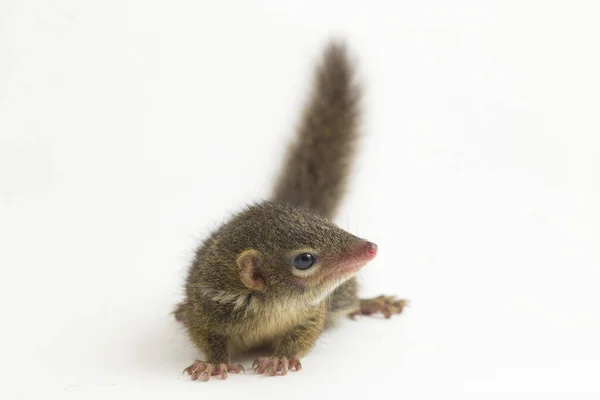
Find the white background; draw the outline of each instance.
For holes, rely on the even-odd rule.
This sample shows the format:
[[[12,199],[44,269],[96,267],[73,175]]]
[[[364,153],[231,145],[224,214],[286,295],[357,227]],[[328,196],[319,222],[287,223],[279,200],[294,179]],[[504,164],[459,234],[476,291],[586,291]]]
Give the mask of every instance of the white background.
[[[599,9],[596,1],[299,1],[156,1],[138,0],[84,1],[3,0],[0,5],[0,361],[1,399],[42,398],[206,398],[445,398],[452,395],[476,398],[574,398],[600,394],[600,160],[600,102]],[[365,138],[349,195],[338,221],[342,227],[380,244],[380,255],[360,273],[364,295],[397,294],[413,302],[403,315],[391,320],[376,318],[347,321],[323,336],[312,353],[303,359],[304,371],[281,378],[230,375],[228,381],[192,382],[180,371],[199,356],[168,312],[181,297],[186,268],[198,241],[244,204],[267,195],[307,90],[316,57],[331,34],[347,38],[365,83]]]

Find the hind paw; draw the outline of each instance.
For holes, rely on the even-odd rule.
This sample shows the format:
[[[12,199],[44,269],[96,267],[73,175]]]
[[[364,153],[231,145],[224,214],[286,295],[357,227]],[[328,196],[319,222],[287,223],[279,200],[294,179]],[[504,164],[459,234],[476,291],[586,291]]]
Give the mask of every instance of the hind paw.
[[[392,296],[386,296],[382,295],[371,299],[360,299],[360,309],[348,315],[352,318],[358,315],[366,315],[368,316],[377,313],[382,313],[386,318],[390,318],[394,314],[398,314],[402,312],[403,308],[407,305],[407,301],[403,299],[397,299]]]

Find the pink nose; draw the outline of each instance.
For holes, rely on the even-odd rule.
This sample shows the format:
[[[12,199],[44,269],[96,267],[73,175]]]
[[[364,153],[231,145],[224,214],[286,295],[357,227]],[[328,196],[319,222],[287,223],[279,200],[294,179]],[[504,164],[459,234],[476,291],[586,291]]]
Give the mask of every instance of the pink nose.
[[[374,256],[376,255],[378,250],[378,246],[374,243],[371,242],[367,242],[367,251],[370,256]]]

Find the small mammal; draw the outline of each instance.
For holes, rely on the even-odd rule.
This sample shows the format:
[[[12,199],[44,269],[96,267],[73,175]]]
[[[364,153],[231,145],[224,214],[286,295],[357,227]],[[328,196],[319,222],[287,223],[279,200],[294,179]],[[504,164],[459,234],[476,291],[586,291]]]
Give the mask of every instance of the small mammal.
[[[193,342],[206,358],[202,361],[197,360],[184,370],[195,380],[207,381],[216,374],[225,380],[228,372],[240,373],[244,368],[239,364],[231,364],[230,354],[266,347],[268,352],[254,362],[253,367],[258,374],[286,375],[289,369],[301,370],[299,358],[309,351],[329,321],[340,315],[369,315],[381,311],[387,318],[402,311],[406,301],[384,296],[360,300],[354,274],[376,256],[378,249],[376,244],[355,236],[330,222],[335,215],[345,191],[359,133],[360,104],[360,87],[355,81],[354,70],[344,43],[332,41],[325,48],[321,62],[315,72],[312,94],[305,107],[294,142],[290,145],[284,165],[270,200],[248,206],[211,234],[197,250],[185,284],[185,299],[177,305],[173,315],[182,322]]]

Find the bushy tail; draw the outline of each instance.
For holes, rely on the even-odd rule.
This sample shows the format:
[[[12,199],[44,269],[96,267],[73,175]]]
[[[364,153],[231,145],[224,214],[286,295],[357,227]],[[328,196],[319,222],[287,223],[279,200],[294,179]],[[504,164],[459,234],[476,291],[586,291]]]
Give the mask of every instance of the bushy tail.
[[[277,183],[274,188],[272,199],[304,208],[328,218],[333,218],[344,196],[359,134],[360,114],[360,88],[355,81],[354,69],[347,52],[345,44],[338,42],[331,42],[325,49],[322,62],[316,69],[311,96],[306,105],[299,124],[295,140],[289,147],[287,157]]]

